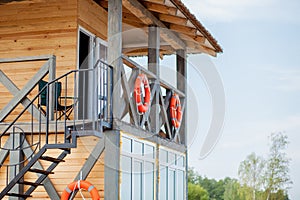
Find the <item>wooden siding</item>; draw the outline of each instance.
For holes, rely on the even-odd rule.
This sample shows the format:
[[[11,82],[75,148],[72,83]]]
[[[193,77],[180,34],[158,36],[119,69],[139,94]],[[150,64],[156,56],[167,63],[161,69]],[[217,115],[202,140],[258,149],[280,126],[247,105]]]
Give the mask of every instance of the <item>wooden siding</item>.
[[[107,11],[103,8],[91,0],[78,0],[78,20],[79,25],[83,27],[100,38],[104,40],[108,39],[107,38],[107,17],[108,19]]]
[[[73,0],[61,1],[62,0],[35,1],[28,1],[16,2],[0,5],[0,58],[10,58],[27,56],[52,55],[56,55],[56,75],[57,77],[73,69],[76,69],[77,39],[77,1]],[[41,62],[24,62],[22,63],[1,64],[0,69],[21,89],[36,72],[42,66]],[[1,83],[0,88],[1,93],[0,100],[0,110],[8,103],[12,96]],[[13,120],[23,107],[20,104],[5,121]],[[28,121],[29,116],[23,118]],[[30,96],[35,96],[34,93]]]
[[[78,139],[77,148],[72,149],[70,154],[66,155],[65,162],[59,164],[54,170],[54,174],[50,174],[49,177],[60,196],[63,191],[69,183],[73,182],[74,179],[79,172],[82,166],[85,162],[92,151],[94,147],[98,141],[98,139],[94,137],[82,137]],[[86,180],[93,184],[99,192],[101,199],[104,199],[104,152],[100,158],[97,162]],[[51,199],[46,192],[43,186],[39,186],[32,194],[32,197],[27,199]],[[2,166],[0,169],[0,190],[4,189],[6,177],[6,167]],[[35,181],[37,176],[35,173],[28,173],[24,176],[26,181]],[[49,156],[56,157],[61,150],[48,150],[45,155]],[[50,162],[45,161],[41,161],[42,166],[45,168],[49,166]],[[88,192],[82,191],[85,198],[90,198],[90,194]],[[80,193],[78,193],[75,199],[82,199]],[[9,157],[8,157],[4,164],[9,164]],[[57,140],[62,139],[60,135]]]

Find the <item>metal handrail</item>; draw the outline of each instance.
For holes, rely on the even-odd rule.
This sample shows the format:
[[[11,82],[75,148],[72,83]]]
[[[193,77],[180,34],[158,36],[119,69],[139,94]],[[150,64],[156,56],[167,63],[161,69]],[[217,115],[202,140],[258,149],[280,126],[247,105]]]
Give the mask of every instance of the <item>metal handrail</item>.
[[[49,87],[55,83],[67,77],[72,74],[88,72],[95,71],[95,70],[100,63],[108,67],[111,71],[112,73],[112,66],[108,65],[108,64],[101,60],[97,60],[97,61],[93,67],[94,68],[88,69],[84,69],[72,70],[63,75],[48,82],[46,86],[40,91],[38,93],[33,99],[32,97],[31,103],[26,106],[25,107],[19,114],[6,128],[0,135],[0,140],[8,131],[20,118],[31,106],[33,106],[35,101],[38,100],[41,95],[46,89],[48,90],[47,93],[49,97]],[[46,112],[46,126],[50,125],[49,124],[49,105],[47,105],[47,108],[48,112]],[[49,127],[47,127],[46,131],[48,134]],[[41,118],[40,118],[39,122],[40,124],[41,122]]]

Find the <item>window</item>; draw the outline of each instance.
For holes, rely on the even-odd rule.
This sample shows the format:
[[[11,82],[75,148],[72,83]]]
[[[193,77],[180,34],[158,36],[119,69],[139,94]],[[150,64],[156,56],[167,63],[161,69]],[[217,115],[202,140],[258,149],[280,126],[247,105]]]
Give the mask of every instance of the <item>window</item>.
[[[159,183],[159,194],[160,200],[180,200],[184,199],[185,191],[185,161],[185,156],[179,153],[173,151],[169,151],[165,149],[161,148],[160,147],[159,153],[160,173],[159,171],[160,176]]]
[[[122,136],[121,141],[121,199],[128,200],[128,199],[141,200],[154,200],[155,173],[155,146],[154,144],[126,136]]]
[[[121,142],[121,183],[120,187],[121,193],[121,199],[126,200],[130,199],[137,200],[154,200],[156,197],[156,193],[158,193],[158,200],[181,200],[185,199],[186,191],[185,189],[186,185],[186,158],[184,154],[171,150],[165,148],[160,146],[159,151],[159,157],[156,157],[156,144],[146,141],[140,140],[122,133]],[[159,164],[159,171],[158,176],[156,175],[157,164]],[[158,186],[158,191],[156,190],[156,186]]]
[[[131,158],[126,156],[121,156],[121,166],[122,170],[121,185],[122,188],[121,193],[122,198],[127,199],[132,199],[131,193],[132,175],[131,175],[132,173],[131,168],[132,170],[131,162],[132,164]]]

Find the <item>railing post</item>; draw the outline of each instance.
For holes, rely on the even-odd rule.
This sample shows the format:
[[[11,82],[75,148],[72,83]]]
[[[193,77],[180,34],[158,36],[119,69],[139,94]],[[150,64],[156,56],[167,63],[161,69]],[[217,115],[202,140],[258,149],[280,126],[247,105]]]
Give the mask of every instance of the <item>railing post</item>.
[[[49,105],[48,103],[50,109],[49,110],[49,120],[54,120],[54,116],[55,100],[55,93],[56,93],[55,89],[55,85],[54,83],[49,85],[50,86],[49,103]],[[56,75],[56,56],[53,55],[48,61],[49,65],[49,82],[53,81],[55,79]]]

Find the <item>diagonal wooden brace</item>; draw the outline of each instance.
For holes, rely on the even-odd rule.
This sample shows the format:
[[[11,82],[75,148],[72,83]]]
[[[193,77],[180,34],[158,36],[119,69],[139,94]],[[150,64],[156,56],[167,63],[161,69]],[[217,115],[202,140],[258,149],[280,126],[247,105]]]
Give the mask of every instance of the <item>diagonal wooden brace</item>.
[[[0,71],[0,82],[8,89],[11,94],[16,94],[21,91],[20,90],[5,74],[1,69]],[[43,114],[41,115],[39,109],[34,105],[33,105],[28,108],[28,112],[30,112],[35,119],[39,120],[41,116],[41,121],[42,120],[45,120],[45,116]],[[21,101],[20,103],[25,107],[29,105],[32,102],[26,97],[24,97]]]
[[[49,64],[47,61],[41,68],[33,77],[24,87],[22,90],[20,90],[13,95],[15,95],[11,101],[0,111],[0,121],[3,121],[16,107],[32,90],[38,83],[41,79],[45,77],[49,70]]]

